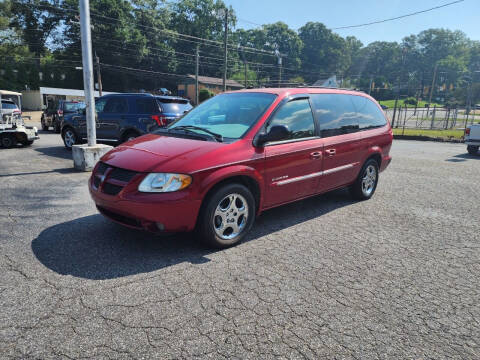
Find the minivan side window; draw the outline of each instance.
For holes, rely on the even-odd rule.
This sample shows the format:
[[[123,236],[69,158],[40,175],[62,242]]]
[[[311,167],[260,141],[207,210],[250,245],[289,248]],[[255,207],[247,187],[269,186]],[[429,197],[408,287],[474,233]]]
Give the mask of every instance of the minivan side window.
[[[290,101],[285,104],[275,113],[273,118],[267,126],[267,133],[274,125],[284,125],[289,129],[290,133],[289,137],[283,140],[287,140],[311,137],[315,136],[315,130],[314,121],[310,105],[308,99],[299,99]]]
[[[352,96],[353,103],[355,108],[358,120],[360,130],[364,130],[369,129],[380,127],[386,125],[386,121],[385,117],[383,113],[374,102],[367,98],[362,96]]]
[[[320,129],[321,137],[328,137],[351,133],[358,131],[359,127],[358,121],[358,117],[355,111],[353,100],[351,95],[341,94],[311,94],[311,97],[315,111],[316,116],[320,124]]]
[[[127,100],[126,98],[118,97],[115,97],[108,99],[103,110],[104,113],[124,113],[128,111],[128,107]]]

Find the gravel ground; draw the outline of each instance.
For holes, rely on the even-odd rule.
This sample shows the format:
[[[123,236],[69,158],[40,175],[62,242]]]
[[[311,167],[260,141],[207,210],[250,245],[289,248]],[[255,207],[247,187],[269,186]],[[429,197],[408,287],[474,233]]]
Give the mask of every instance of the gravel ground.
[[[345,191],[338,191],[268,211],[258,219],[248,240],[236,247],[221,251],[206,250],[198,242],[194,234],[159,237],[123,228],[98,215],[88,195],[86,184],[89,174],[73,172],[70,152],[63,148],[59,135],[43,132],[31,148],[0,149],[0,358],[228,358],[273,358],[440,359],[445,358],[470,359],[480,358],[480,225],[478,221],[480,158],[467,155],[465,146],[458,144],[400,141],[394,143],[392,164],[381,176],[376,195],[367,202],[353,202]]]

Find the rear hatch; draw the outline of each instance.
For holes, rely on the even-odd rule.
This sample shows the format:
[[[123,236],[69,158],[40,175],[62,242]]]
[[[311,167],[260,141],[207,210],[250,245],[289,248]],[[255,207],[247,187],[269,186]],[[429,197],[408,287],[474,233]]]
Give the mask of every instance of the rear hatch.
[[[475,140],[480,141],[480,124],[476,125],[472,125],[470,128],[470,132],[469,139],[471,140]]]
[[[177,98],[173,97],[156,97],[158,103],[160,107],[162,114],[166,119],[168,124],[181,116],[185,113],[192,109],[192,106],[188,100],[188,99]]]

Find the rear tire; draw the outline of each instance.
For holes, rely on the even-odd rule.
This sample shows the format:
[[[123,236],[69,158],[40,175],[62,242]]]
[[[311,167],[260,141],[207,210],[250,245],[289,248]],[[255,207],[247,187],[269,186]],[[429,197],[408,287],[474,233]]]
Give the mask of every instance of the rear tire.
[[[41,126],[43,131],[48,131],[49,127],[45,124],[45,121],[43,117],[42,116],[41,122]]]
[[[373,195],[376,189],[378,183],[379,171],[379,166],[376,160],[372,159],[368,159],[363,166],[354,184],[350,185],[350,191],[352,195],[355,199],[362,200],[366,200],[370,199]]]
[[[10,148],[16,145],[17,144],[17,140],[15,136],[13,134],[9,134],[7,133],[0,136],[0,142],[3,148]]]
[[[250,230],[255,220],[256,212],[255,200],[249,189],[242,185],[234,183],[223,186],[206,199],[202,207],[199,218],[198,227],[203,241],[207,246],[217,248],[226,248],[238,244]]]
[[[57,116],[54,120],[54,131],[55,133],[59,133],[61,132],[60,123],[60,118],[59,120]]]
[[[472,155],[476,155],[478,153],[479,147],[480,146],[468,145],[467,148],[468,153]]]
[[[72,149],[72,146],[78,143],[78,138],[75,132],[72,128],[68,127],[62,131],[62,138],[64,142],[65,147],[70,150]]]

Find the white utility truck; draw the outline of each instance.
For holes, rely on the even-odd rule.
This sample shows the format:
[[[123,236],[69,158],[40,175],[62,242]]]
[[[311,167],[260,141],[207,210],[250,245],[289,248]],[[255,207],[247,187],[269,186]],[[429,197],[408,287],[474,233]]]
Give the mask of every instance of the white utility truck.
[[[474,124],[467,126],[467,127],[465,131],[465,142],[467,145],[467,149],[468,153],[473,155],[477,154],[480,146],[480,124]]]

